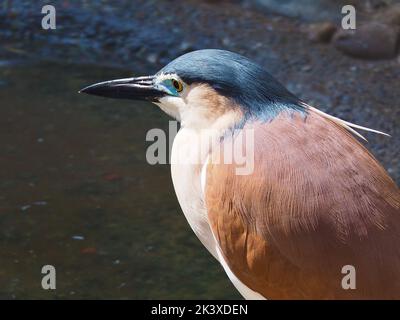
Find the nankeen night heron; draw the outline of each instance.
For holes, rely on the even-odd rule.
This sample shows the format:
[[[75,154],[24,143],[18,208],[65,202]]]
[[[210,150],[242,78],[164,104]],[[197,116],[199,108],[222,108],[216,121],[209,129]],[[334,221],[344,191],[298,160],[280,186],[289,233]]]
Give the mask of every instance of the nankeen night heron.
[[[178,154],[190,157],[194,156],[200,161],[187,163],[172,161],[171,167],[173,184],[181,207],[192,229],[206,248],[221,264],[238,291],[247,299],[299,299],[400,298],[400,190],[381,165],[353,135],[361,136],[355,129],[376,131],[341,120],[310,106],[291,93],[260,66],[240,55],[228,51],[208,49],[191,52],[177,58],[154,75],[101,82],[82,89],[84,93],[114,98],[150,100],[180,122],[181,126],[172,146],[172,160]],[[225,161],[226,149],[247,150],[247,145],[252,145],[251,151],[254,163],[250,172],[239,174],[237,161]],[[355,286],[343,287],[343,269],[346,265],[353,267]],[[239,139],[241,133],[248,136]]]

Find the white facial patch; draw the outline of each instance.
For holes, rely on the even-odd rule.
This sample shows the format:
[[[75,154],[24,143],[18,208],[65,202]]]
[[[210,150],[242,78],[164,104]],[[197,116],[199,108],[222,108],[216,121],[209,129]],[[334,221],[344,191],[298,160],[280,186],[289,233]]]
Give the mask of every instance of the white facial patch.
[[[160,98],[158,102],[153,102],[162,110],[169,115],[174,118],[178,121],[181,121],[181,110],[185,108],[185,103],[181,97],[167,96]]]

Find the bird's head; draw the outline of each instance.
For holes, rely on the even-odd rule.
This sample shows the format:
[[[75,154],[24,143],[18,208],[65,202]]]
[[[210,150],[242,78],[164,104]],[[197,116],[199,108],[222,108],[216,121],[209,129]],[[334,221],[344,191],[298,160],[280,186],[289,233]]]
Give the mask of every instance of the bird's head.
[[[260,66],[248,59],[238,54],[223,50],[206,49],[191,52],[181,56],[171,62],[154,75],[106,81],[89,86],[79,91],[84,93],[119,99],[147,100],[153,102],[168,114],[181,122],[183,126],[206,128],[222,116],[228,114],[233,114],[239,117],[257,115],[266,118],[272,118],[285,108],[297,108],[299,100]]]

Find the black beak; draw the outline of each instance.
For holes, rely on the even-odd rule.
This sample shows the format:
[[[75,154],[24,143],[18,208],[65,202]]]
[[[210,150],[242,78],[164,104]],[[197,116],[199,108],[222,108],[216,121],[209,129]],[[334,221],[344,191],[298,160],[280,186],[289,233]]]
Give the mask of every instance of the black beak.
[[[143,77],[120,79],[102,82],[91,85],[80,90],[79,93],[83,93],[100,96],[119,99],[147,100],[155,102],[156,101],[163,96],[165,96],[165,92],[155,88],[154,83],[154,76],[143,76]]]

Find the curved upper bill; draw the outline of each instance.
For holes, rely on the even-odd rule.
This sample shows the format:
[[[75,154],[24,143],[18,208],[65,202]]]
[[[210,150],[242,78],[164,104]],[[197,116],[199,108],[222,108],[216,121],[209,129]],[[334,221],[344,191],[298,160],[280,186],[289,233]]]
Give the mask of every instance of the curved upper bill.
[[[154,87],[154,76],[143,76],[141,77],[120,79],[101,82],[86,87],[80,90],[79,93],[83,93],[100,96],[112,98],[156,101],[166,93]]]

